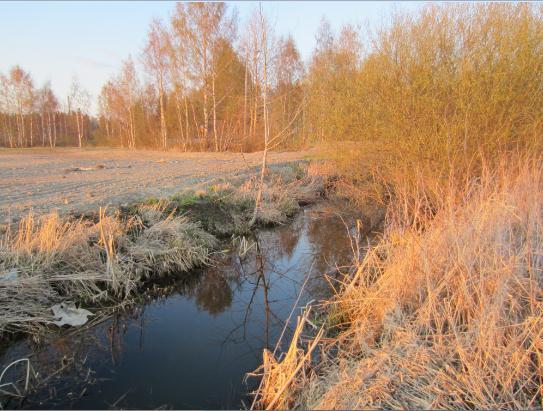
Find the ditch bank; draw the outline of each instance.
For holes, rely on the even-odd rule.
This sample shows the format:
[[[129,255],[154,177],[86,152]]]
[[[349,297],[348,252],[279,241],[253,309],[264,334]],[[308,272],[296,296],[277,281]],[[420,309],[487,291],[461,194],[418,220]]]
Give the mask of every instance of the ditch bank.
[[[244,176],[214,184],[199,190],[185,190],[167,199],[150,199],[144,203],[129,205],[110,211],[105,209],[79,216],[60,217],[55,213],[39,216],[30,213],[15,226],[9,226],[2,235],[0,245],[0,337],[5,338],[14,333],[30,333],[39,338],[40,330],[56,321],[51,308],[55,304],[75,304],[86,309],[94,308],[94,313],[107,312],[110,308],[130,303],[146,286],[173,273],[177,275],[211,263],[224,244],[224,240],[247,234],[254,228],[284,223],[299,209],[300,205],[315,202],[322,194],[322,184],[319,179],[307,175],[307,166],[303,164],[270,167],[267,174],[257,220],[253,227],[249,226],[258,187],[257,178]]]
[[[357,216],[337,204],[325,201],[303,209],[288,219],[288,224],[271,225],[261,221],[258,229],[250,232],[227,232],[210,221],[198,221],[212,231],[219,244],[210,255],[211,261],[203,267],[182,272],[170,272],[148,285],[145,292],[138,294],[139,298],[95,324],[88,324],[81,328],[51,328],[36,342],[31,338],[21,338],[0,351],[3,367],[17,359],[28,358],[31,370],[22,362],[6,372],[5,381],[14,381],[22,391],[25,381],[25,371],[29,370],[31,380],[23,399],[14,397],[4,398],[2,405],[14,408],[155,408],[162,407],[185,408],[247,408],[251,399],[247,394],[256,388],[259,379],[244,377],[260,365],[263,349],[273,349],[282,335],[286,345],[292,335],[294,318],[300,309],[291,310],[329,297],[330,285],[342,280],[338,269],[352,263],[351,237],[354,233]],[[181,216],[188,219],[190,209],[199,210],[206,204],[203,193],[194,193],[173,200],[186,207]],[[167,215],[172,211],[161,202],[152,201],[147,207],[157,208]],[[220,202],[219,212],[204,214],[208,216],[227,212],[228,208]],[[133,211],[123,210],[132,217]]]

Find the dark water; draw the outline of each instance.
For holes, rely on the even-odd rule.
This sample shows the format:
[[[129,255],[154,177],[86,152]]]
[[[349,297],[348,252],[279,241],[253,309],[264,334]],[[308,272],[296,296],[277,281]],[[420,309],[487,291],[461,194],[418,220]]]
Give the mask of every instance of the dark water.
[[[169,285],[148,301],[78,334],[68,330],[59,331],[39,344],[24,339],[1,351],[0,364],[2,368],[14,359],[28,356],[39,375],[40,386],[22,403],[12,400],[7,407],[44,408],[209,408],[243,408],[251,402],[246,393],[255,388],[258,382],[255,378],[244,381],[245,374],[256,369],[261,362],[263,348],[274,347],[306,276],[312,266],[311,276],[298,303],[300,307],[312,300],[327,297],[331,287],[321,274],[334,266],[349,263],[353,256],[346,226],[354,227],[354,217],[343,213],[344,222],[338,215],[338,208],[323,204],[301,212],[291,224],[259,232],[249,243],[254,244],[244,258],[235,249],[213,267],[187,275]]]

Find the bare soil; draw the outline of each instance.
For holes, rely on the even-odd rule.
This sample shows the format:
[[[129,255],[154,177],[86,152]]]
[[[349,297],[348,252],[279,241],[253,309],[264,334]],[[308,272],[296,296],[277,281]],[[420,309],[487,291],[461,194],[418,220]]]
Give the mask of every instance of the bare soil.
[[[259,164],[261,160],[261,153],[183,153],[148,151],[135,151],[99,148],[101,149],[53,149],[0,150],[0,223],[13,222],[31,210],[39,214],[55,210],[61,213],[92,210],[109,205],[120,205],[152,197],[166,197],[187,187],[197,187],[213,181],[214,179],[236,174]],[[270,164],[284,163],[302,160],[306,152],[279,152],[269,155]]]

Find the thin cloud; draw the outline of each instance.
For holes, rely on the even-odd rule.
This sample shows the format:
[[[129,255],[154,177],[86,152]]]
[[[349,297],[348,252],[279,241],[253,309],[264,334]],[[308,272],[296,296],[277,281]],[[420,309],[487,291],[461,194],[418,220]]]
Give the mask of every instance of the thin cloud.
[[[84,64],[93,68],[104,68],[111,69],[117,67],[113,64],[108,62],[100,61],[84,57],[78,56],[72,56],[73,59]]]

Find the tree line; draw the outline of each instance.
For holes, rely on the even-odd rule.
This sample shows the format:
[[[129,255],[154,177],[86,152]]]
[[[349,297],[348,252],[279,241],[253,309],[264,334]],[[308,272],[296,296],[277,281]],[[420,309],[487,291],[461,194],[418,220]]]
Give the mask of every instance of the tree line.
[[[241,27],[235,12],[224,3],[177,3],[168,21],[152,20],[148,28],[145,45],[137,56],[128,56],[122,63],[120,70],[104,84],[97,98],[98,112],[94,117],[89,115],[90,96],[74,78],[67,100],[61,102],[48,84],[36,89],[29,73],[16,66],[0,78],[0,144],[7,147],[108,145],[135,149],[146,148],[188,151],[251,151],[281,147],[298,148],[310,141],[364,140],[402,146],[402,153],[421,150],[438,159],[441,153],[464,156],[486,147],[508,148],[532,127],[537,129],[540,116],[541,47],[543,26],[540,7],[528,4],[430,5],[415,14],[394,15],[389,24],[363,36],[358,26],[345,25],[335,32],[324,17],[316,34],[316,46],[307,62],[303,62],[292,36],[276,36],[268,18],[257,7]]]
[[[80,86],[77,78],[73,78],[68,97],[65,102],[61,102],[53,91],[49,82],[37,89],[31,75],[22,68],[16,64],[6,75],[0,73],[0,146],[12,148],[35,147],[77,146],[81,147],[90,140],[93,132],[96,128],[96,120],[89,116],[90,94]]]
[[[109,144],[130,148],[149,147],[164,149],[211,151],[238,150],[254,150],[263,148],[265,133],[282,135],[281,142],[285,144],[298,144],[302,126],[303,86],[304,66],[292,37],[275,37],[271,26],[260,9],[254,11],[240,34],[236,16],[224,3],[177,3],[168,25],[156,18],[149,26],[146,44],[136,62],[130,55],[122,64],[121,70],[104,85],[99,96],[99,131],[96,138]],[[143,68],[144,78],[138,78],[137,63]]]
[[[261,9],[255,9],[240,34],[235,10],[230,10],[225,3],[177,3],[169,22],[153,19],[149,26],[145,45],[137,57],[128,56],[122,63],[120,71],[106,82],[97,97],[98,111],[96,117],[89,114],[91,98],[74,77],[67,101],[60,101],[48,84],[36,89],[30,74],[16,65],[5,75],[0,72],[0,145],[9,147],[109,145],[133,149],[142,148],[189,150],[197,151],[254,150],[264,148],[264,134],[275,137],[274,146],[302,144],[304,66],[292,36],[277,37]]]
[[[120,71],[108,80],[97,97],[98,113],[94,117],[89,115],[90,96],[74,77],[68,98],[61,103],[48,84],[37,90],[29,74],[17,65],[6,75],[1,75],[1,94],[0,117],[2,121],[0,144],[9,147],[108,145],[129,148],[175,149],[185,151],[251,151],[263,149],[267,140],[269,147],[301,147],[314,132],[307,108],[311,79],[318,75],[323,58],[324,48],[337,45],[318,45],[311,63],[307,68],[291,35],[276,36],[272,26],[260,8],[255,10],[242,28],[238,27],[236,12],[223,3],[177,3],[169,21],[153,20],[149,26],[144,48],[137,57],[128,56],[122,63]],[[356,31],[350,25],[342,30],[336,52],[348,55],[347,61],[333,64],[355,64],[359,44]],[[330,25],[324,21],[320,31],[327,31],[319,42],[330,42]]]

